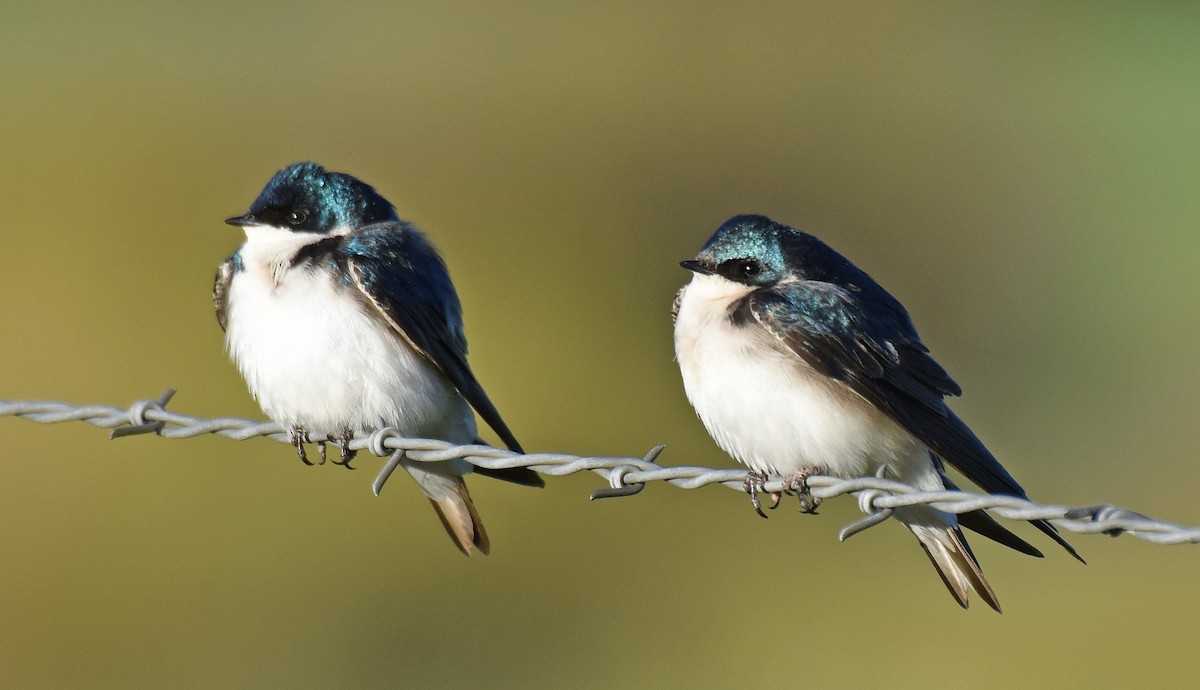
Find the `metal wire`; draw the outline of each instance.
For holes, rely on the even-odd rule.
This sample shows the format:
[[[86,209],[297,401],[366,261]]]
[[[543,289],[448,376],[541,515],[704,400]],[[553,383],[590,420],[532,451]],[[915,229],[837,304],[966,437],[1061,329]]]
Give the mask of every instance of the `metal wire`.
[[[1041,504],[1015,497],[955,491],[928,492],[881,476],[851,479],[814,475],[807,480],[812,498],[825,499],[852,493],[867,517],[843,528],[839,536],[843,540],[884,521],[896,507],[933,503],[941,510],[957,514],[983,508],[1013,520],[1046,519],[1065,530],[1086,534],[1131,535],[1156,544],[1200,543],[1200,527],[1187,527],[1155,519],[1109,504],[1081,507]],[[588,470],[606,478],[610,487],[593,491],[591,499],[637,495],[648,482],[661,481],[685,490],[718,484],[743,492],[748,471],[687,466],[667,467],[655,463],[664,446],[655,446],[642,458],[614,456],[585,457],[561,453],[521,454],[484,445],[456,445],[437,440],[404,438],[393,428],[387,427],[350,441],[349,448],[391,458],[374,482],[376,494],[400,456],[416,461],[433,462],[460,458],[480,467],[495,469],[526,467],[545,475],[562,476]],[[274,423],[235,418],[200,419],[164,409],[175,391],[170,389],[156,399],[139,401],[127,408],[100,405],[78,406],[61,402],[0,400],[0,417],[12,416],[40,423],[83,422],[111,430],[111,439],[153,433],[166,438],[189,438],[211,433],[240,441],[261,436],[290,444],[289,436]],[[763,488],[767,492],[783,491],[782,480],[769,480]]]

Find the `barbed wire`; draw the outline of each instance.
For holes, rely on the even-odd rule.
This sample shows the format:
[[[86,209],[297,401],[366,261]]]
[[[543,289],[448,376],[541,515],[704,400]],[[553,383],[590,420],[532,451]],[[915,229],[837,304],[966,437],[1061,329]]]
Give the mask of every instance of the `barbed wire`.
[[[822,500],[848,494],[855,496],[866,517],[843,528],[838,536],[842,541],[886,520],[896,508],[920,504],[936,504],[938,509],[956,514],[985,509],[1012,520],[1048,520],[1066,531],[1085,534],[1131,535],[1158,544],[1200,543],[1200,527],[1187,527],[1155,519],[1110,504],[1076,507],[1037,503],[1016,497],[956,491],[925,491],[881,476],[851,479],[814,475],[807,479],[811,497]],[[607,479],[610,487],[592,492],[591,499],[631,496],[640,492],[648,482],[662,481],[677,488],[692,489],[718,484],[743,492],[748,471],[688,466],[665,467],[654,462],[665,446],[655,446],[642,458],[621,456],[580,456],[562,453],[518,453],[485,445],[457,445],[438,440],[405,438],[395,429],[387,426],[367,436],[354,438],[348,444],[350,449],[389,458],[372,485],[376,495],[402,458],[423,462],[463,459],[477,466],[492,469],[529,468],[543,475],[563,476],[589,470]],[[156,399],[139,401],[127,408],[102,405],[81,406],[52,401],[12,401],[0,399],[0,417],[11,416],[45,424],[78,421],[111,430],[110,439],[150,433],[176,439],[213,434],[236,440],[264,437],[291,444],[290,436],[275,423],[228,417],[204,419],[168,411],[166,406],[175,391],[170,389]],[[777,478],[764,484],[764,492],[783,492],[783,481]]]

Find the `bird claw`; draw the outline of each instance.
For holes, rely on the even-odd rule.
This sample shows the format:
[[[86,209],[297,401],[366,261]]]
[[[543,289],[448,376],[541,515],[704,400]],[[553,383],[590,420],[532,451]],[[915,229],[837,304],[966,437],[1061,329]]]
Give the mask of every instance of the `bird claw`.
[[[820,473],[820,468],[814,466],[796,472],[784,481],[784,493],[798,497],[802,513],[815,515],[817,507],[821,504],[822,498],[811,496],[808,478]]]
[[[353,431],[346,429],[339,438],[335,439],[330,436],[329,440],[337,443],[340,447],[341,461],[334,461],[333,464],[342,466],[351,470],[356,469],[349,464],[356,455],[357,451],[350,449],[349,444],[353,436]]]
[[[764,491],[764,486],[767,481],[767,477],[765,473],[755,470],[751,470],[747,475],[746,479],[743,485],[743,489],[750,497],[750,499],[756,513],[764,519],[768,517],[762,510],[761,502],[758,495]],[[773,502],[769,508],[773,510],[778,506],[782,495],[778,492],[770,492]]]
[[[356,455],[356,451],[349,448],[349,444],[353,436],[353,432],[347,429],[338,437],[328,436],[323,440],[315,441],[320,457],[319,463],[314,463],[308,459],[305,444],[313,443],[307,430],[298,426],[294,426],[289,431],[289,439],[292,446],[296,448],[299,457],[305,465],[312,466],[319,464],[325,464],[327,460],[327,444],[332,442],[337,444],[340,448],[340,461],[333,460],[333,464],[342,466],[348,469],[356,469],[349,464]]]
[[[307,431],[298,426],[294,426],[289,431],[289,438],[290,442],[296,449],[299,457],[304,464],[313,467],[314,463],[308,460],[306,451],[305,444],[311,442]],[[321,447],[322,461],[324,457],[324,449]]]

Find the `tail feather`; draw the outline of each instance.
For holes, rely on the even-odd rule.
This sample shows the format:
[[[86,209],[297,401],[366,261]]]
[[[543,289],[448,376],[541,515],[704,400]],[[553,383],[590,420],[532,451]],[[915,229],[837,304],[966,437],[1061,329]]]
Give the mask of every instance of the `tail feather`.
[[[470,556],[472,545],[486,556],[490,551],[490,541],[464,483],[460,483],[462,490],[461,494],[441,500],[429,499],[443,526],[454,543],[465,555]]]
[[[470,556],[473,547],[486,555],[490,550],[490,541],[464,481],[458,469],[451,463],[427,463],[405,462],[403,466],[411,474],[430,501],[442,524],[454,543],[465,555]]]
[[[969,591],[973,590],[994,610],[1002,612],[997,597],[984,576],[978,563],[958,528],[934,527],[919,525],[909,525],[949,591],[964,609],[969,605]]]

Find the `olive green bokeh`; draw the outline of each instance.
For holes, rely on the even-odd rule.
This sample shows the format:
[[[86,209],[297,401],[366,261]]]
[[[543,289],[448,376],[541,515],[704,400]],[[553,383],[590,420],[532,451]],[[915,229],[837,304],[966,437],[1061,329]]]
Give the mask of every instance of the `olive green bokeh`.
[[[308,158],[371,182],[440,247],[460,288],[476,372],[528,450],[633,455],[665,442],[664,463],[730,467],[686,405],[672,356],[668,305],[687,274],[679,267],[729,215],[758,212],[817,233],[905,301],[926,341],[967,392],[956,408],[1036,498],[1075,505],[1109,500],[1166,519],[1198,523],[1196,441],[1200,416],[1200,222],[1200,15],[1182,3],[872,3],[831,5],[710,3],[499,6],[463,3],[225,3],[189,8],[116,1],[0,8],[0,198],[4,243],[1,397],[123,404],[178,386],[175,409],[202,416],[261,416],[225,356],[208,297],[214,268],[241,240],[221,219],[242,212],[276,168]],[[1170,686],[1195,681],[1195,551],[1080,535],[1073,540],[1090,563],[1085,568],[1020,526],[1048,555],[1039,561],[976,540],[976,550],[1007,612],[957,609],[910,537],[891,524],[839,545],[836,531],[857,514],[852,500],[831,501],[813,518],[787,505],[764,522],[733,491],[650,488],[637,498],[588,503],[595,475],[551,479],[543,492],[473,478],[471,487],[494,542],[493,556],[466,560],[452,547],[416,489],[398,478],[378,500],[368,490],[379,461],[363,456],[359,471],[303,467],[286,447],[268,441],[107,439],[92,427],[0,420],[6,440],[0,493],[0,687],[734,687],[778,683],[841,687]]]

